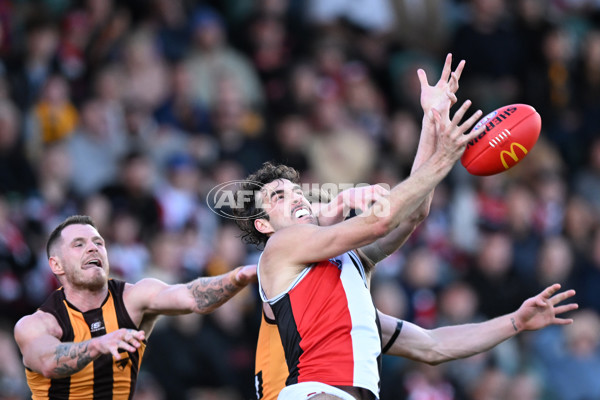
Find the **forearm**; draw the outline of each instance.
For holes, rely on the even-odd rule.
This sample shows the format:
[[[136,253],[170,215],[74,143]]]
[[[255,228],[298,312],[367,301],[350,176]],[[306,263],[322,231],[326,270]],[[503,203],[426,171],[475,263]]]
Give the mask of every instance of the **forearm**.
[[[415,172],[420,166],[432,156],[435,150],[436,142],[435,131],[435,127],[430,118],[426,115],[424,115],[422,121],[422,128],[417,149],[411,170],[411,174]]]
[[[428,215],[430,206],[433,196],[434,189],[432,189],[425,196],[420,205],[418,205],[412,215],[410,215],[406,221],[401,223],[388,234],[374,243],[363,248],[366,256],[375,264],[390,255],[403,245],[423,219]],[[411,174],[416,172],[433,154],[435,150],[435,131],[433,125],[426,116],[424,117],[422,130],[419,144],[412,167]]]
[[[519,327],[517,327],[513,314],[509,314],[490,320],[480,323],[467,324],[443,327],[429,331],[435,345],[432,349],[430,356],[430,362],[434,364],[467,357],[484,352],[512,337],[519,333]]]
[[[213,311],[221,305],[230,299],[247,285],[237,280],[237,273],[243,267],[239,267],[234,270],[225,274],[213,277],[202,277],[188,283],[186,287],[190,295],[193,299],[193,305],[192,312],[203,314],[209,313]]]
[[[425,114],[422,121],[422,129],[418,147],[411,170],[411,174],[420,168],[434,153],[436,144],[435,132],[435,128],[430,118]],[[419,222],[421,222],[428,214],[433,197],[434,189],[432,189],[428,195],[417,209],[413,218]]]
[[[88,365],[89,363],[98,358],[101,354],[93,344],[94,338],[83,342],[69,343],[61,343],[41,357],[42,365],[40,368],[43,375],[49,378],[61,378],[66,377],[78,372]]]
[[[414,220],[414,214],[417,210],[430,195],[435,187],[449,172],[454,163],[452,159],[447,159],[440,155],[434,153],[431,157],[418,168],[414,173],[401,183],[392,189],[389,196],[383,201],[376,202],[372,208],[374,214],[380,216],[389,215],[388,223],[389,233],[403,222]]]

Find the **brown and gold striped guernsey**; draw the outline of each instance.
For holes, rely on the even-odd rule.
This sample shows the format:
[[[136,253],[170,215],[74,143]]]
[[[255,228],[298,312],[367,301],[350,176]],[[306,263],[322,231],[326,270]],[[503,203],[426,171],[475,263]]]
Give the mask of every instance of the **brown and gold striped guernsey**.
[[[112,399],[127,400],[133,398],[138,373],[146,345],[145,341],[135,353],[121,352],[121,360],[115,360],[112,355],[102,355],[80,371],[66,378],[50,379],[26,368],[27,381],[32,393],[33,400],[73,400],[77,399],[96,400]],[[56,318],[63,332],[60,342],[80,342],[112,332],[121,328],[138,329],[134,324],[126,311],[123,301],[123,293],[126,282],[110,279],[108,283],[109,292],[107,297],[100,308],[82,312],[67,301],[62,288],[55,291],[39,309],[43,311],[50,313]]]

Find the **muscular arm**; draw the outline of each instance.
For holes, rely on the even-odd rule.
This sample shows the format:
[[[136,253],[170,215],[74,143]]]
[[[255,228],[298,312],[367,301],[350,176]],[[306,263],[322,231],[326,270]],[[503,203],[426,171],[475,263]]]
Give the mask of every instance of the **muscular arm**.
[[[69,376],[81,370],[103,354],[112,354],[116,359],[120,359],[119,349],[134,352],[145,338],[144,332],[132,330],[122,329],[100,337],[81,342],[62,342],[58,339],[62,334],[60,327],[52,315],[39,311],[31,315],[24,317],[15,325],[14,332],[15,339],[23,356],[23,362],[26,367],[43,375],[48,378],[60,378]]]
[[[451,360],[468,357],[488,350],[521,332],[527,330],[538,330],[550,325],[564,325],[572,323],[571,319],[556,318],[556,315],[576,309],[578,305],[574,303],[558,306],[559,303],[573,296],[576,292],[569,290],[554,295],[560,289],[560,285],[556,284],[547,288],[536,296],[526,300],[518,310],[512,313],[483,322],[443,327],[428,330],[406,321],[403,322],[401,331],[387,353],[391,355],[400,356],[434,365]],[[388,342],[397,325],[397,320],[387,315],[379,313],[382,329],[384,346]]]
[[[433,111],[438,138],[435,153],[410,176],[391,190],[389,195],[381,197],[373,205],[357,218],[352,218],[328,227],[321,227],[310,224],[298,224],[278,230],[269,238],[261,259],[261,277],[271,283],[263,284],[263,288],[268,295],[280,292],[281,286],[287,284],[287,277],[277,282],[275,276],[282,266],[281,260],[286,260],[286,267],[299,268],[309,263],[333,257],[349,250],[359,248],[371,243],[387,235],[410,217],[422,203],[432,190],[447,174],[464,151],[466,144],[480,133],[476,129],[465,135],[482,113],[478,111],[461,124],[462,119],[471,103],[467,100],[448,123],[442,121],[442,117],[437,111]]]
[[[442,112],[449,109],[456,101],[455,94],[459,86],[458,82],[465,64],[462,60],[452,74],[451,71],[452,55],[448,54],[439,81],[433,86],[429,86],[425,70],[419,69],[418,74],[421,86],[421,103],[424,113],[422,123],[422,129],[416,154],[411,170],[411,175],[424,164],[434,153],[437,141],[434,120],[431,113],[432,108]],[[421,203],[407,220],[403,222],[389,234],[362,249],[365,255],[375,264],[394,252],[403,245],[416,228],[428,215],[434,192],[434,187],[426,196]]]
[[[147,313],[157,315],[161,314],[170,315],[193,313],[205,314],[213,311],[236,294],[256,277],[256,265],[239,267],[228,273],[213,277],[201,277],[185,284],[170,285],[155,279],[144,279],[133,285],[128,286],[125,292],[124,297],[129,311],[141,320],[141,315]]]

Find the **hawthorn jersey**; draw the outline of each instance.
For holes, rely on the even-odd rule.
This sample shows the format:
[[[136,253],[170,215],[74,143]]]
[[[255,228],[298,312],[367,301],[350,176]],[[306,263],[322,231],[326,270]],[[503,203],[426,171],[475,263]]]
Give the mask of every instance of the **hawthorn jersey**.
[[[121,400],[127,400],[133,398],[137,376],[146,345],[145,340],[141,347],[132,353],[121,351],[121,360],[115,360],[111,354],[101,356],[76,373],[68,377],[55,379],[46,378],[42,375],[26,368],[27,381],[32,393],[32,400],[73,400],[77,399],[96,400],[106,399]],[[53,315],[58,322],[63,332],[60,342],[82,342],[117,330],[121,328],[138,329],[131,320],[125,308],[123,300],[124,282],[110,279],[108,282],[109,294],[100,308],[82,312],[67,301],[62,288],[55,291],[39,309]]]
[[[282,342],[289,373],[285,386],[297,383],[315,381],[334,386],[351,386],[364,388],[370,391],[378,398],[379,394],[381,355],[381,339],[380,328],[376,310],[371,297],[364,268],[355,252],[347,252],[335,258],[313,264],[303,270],[293,283],[282,294],[268,300],[260,285],[260,273],[258,273],[260,292],[263,301],[268,302],[272,308]]]
[[[286,379],[289,375],[285,358],[284,350],[281,341],[277,325],[275,321],[267,317],[263,310],[258,339],[255,366],[255,383],[257,400],[276,400],[279,393],[285,386]]]

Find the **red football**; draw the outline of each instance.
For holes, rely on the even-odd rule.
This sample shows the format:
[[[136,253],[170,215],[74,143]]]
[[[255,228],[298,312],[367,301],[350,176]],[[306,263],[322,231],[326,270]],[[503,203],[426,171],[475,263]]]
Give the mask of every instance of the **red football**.
[[[475,126],[485,125],[485,130],[478,135],[475,139],[469,142],[461,159],[462,164],[472,175],[484,176],[496,174],[507,170],[515,165],[523,159],[533,147],[537,141],[541,130],[541,118],[534,108],[525,104],[512,104],[497,109],[481,119]]]

